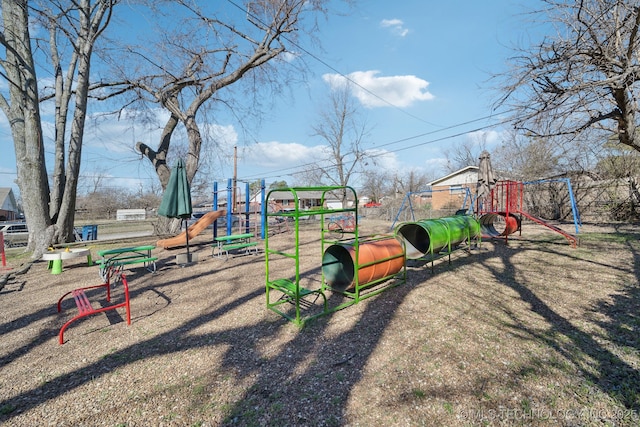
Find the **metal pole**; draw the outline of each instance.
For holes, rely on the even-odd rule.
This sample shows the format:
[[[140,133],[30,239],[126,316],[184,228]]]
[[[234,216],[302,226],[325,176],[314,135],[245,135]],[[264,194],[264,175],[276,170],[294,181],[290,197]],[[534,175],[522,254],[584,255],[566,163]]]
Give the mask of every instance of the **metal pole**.
[[[261,222],[262,220],[261,229],[261,239],[264,240],[265,238],[265,225],[267,221],[266,219],[266,215],[267,209],[265,195],[265,179],[261,179]]]
[[[233,179],[228,179],[227,196],[227,203],[228,207],[227,212],[227,235],[232,235],[232,216],[234,205],[232,202],[234,190]]]
[[[250,214],[251,216],[250,209],[250,186],[249,182],[246,183],[245,208],[245,219],[246,217],[245,233],[249,233],[250,231]]]
[[[580,220],[578,211],[574,195],[571,184],[569,178],[565,178],[566,180],[567,185],[570,198],[572,211],[573,215],[575,230],[576,230],[576,234],[579,234],[579,225],[581,225],[581,220]]]
[[[232,210],[235,211],[236,207],[236,201],[237,194],[236,196],[237,176],[237,146],[234,146],[234,169],[233,173],[232,194],[232,198],[233,206]]]
[[[0,247],[2,262],[2,267],[6,267],[6,258],[4,244],[4,239],[3,232],[0,232]]]

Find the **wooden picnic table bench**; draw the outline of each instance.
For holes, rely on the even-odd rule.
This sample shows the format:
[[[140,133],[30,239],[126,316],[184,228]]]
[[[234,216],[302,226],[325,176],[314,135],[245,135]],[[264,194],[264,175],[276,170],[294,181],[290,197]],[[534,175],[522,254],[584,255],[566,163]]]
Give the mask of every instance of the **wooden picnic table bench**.
[[[244,249],[244,253],[250,253],[252,247],[257,255],[257,242],[250,239],[255,235],[252,233],[245,233],[243,234],[229,235],[216,237],[213,247],[213,254],[220,258],[224,252],[227,258],[229,257],[229,251]]]
[[[120,248],[98,251],[98,254],[101,258],[95,262],[100,266],[100,277],[104,279],[106,276],[106,271],[109,266],[117,267],[121,267],[128,265],[138,264],[142,263],[147,270],[155,273],[157,257],[152,256],[151,251],[156,247],[152,245],[148,245],[146,246]]]

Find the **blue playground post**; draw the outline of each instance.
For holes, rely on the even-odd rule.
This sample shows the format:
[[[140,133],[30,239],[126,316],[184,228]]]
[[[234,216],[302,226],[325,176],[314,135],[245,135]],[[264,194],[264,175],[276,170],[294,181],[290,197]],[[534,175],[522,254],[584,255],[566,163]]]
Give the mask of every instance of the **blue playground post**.
[[[226,235],[229,235],[233,234],[233,213],[234,208],[232,199],[233,193],[233,180],[228,178],[227,185],[227,201],[226,220],[227,226]],[[265,180],[261,178],[261,196],[260,200],[261,204],[261,212],[260,216],[261,226],[261,239],[265,239],[266,205],[266,187]],[[250,228],[249,222],[251,213],[250,206],[251,195],[250,192],[250,183],[246,181],[246,188],[245,209],[244,213],[237,212],[238,215],[246,215],[246,232],[249,232]],[[218,182],[214,180],[213,187],[213,203],[212,210],[219,210],[219,199],[218,195],[219,187]],[[217,227],[213,227],[213,237],[214,239],[218,236]]]

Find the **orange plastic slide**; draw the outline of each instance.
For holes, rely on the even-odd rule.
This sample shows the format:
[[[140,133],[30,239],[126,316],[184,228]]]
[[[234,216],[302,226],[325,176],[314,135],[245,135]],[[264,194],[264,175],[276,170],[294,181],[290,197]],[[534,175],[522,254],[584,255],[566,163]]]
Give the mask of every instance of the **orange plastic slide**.
[[[189,238],[190,240],[194,238],[204,230],[218,218],[226,214],[225,210],[220,210],[218,211],[212,211],[205,214],[200,219],[190,226],[188,228]],[[157,242],[157,246],[166,249],[186,245],[186,230],[178,235],[171,238],[160,240]]]

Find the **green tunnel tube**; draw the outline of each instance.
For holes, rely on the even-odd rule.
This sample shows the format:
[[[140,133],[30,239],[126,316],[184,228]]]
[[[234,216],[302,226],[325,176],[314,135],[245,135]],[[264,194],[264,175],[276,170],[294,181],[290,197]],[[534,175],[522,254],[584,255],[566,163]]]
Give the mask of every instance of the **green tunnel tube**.
[[[452,248],[466,240],[475,238],[480,235],[480,224],[474,217],[467,215],[456,215],[456,216],[422,220],[400,224],[396,229],[396,237],[403,240],[406,250],[406,259],[418,259],[428,254],[438,254],[444,249],[450,247]]]

